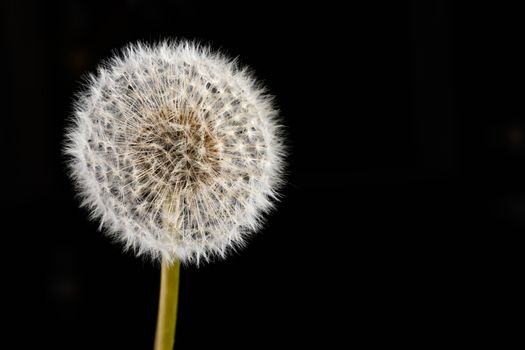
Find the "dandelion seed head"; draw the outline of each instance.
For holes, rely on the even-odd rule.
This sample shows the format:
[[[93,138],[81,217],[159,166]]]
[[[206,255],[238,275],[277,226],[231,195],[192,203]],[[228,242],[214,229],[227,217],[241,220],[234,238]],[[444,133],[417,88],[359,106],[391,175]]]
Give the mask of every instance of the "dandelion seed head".
[[[93,217],[100,221],[106,232],[140,255],[144,254],[154,259],[178,260],[197,264],[214,256],[224,257],[229,250],[243,245],[247,237],[260,228],[265,214],[274,206],[283,180],[283,167],[285,152],[281,127],[270,97],[248,72],[231,59],[191,42],[163,42],[156,45],[132,44],[101,66],[76,101],[73,120],[67,134],[65,149],[71,174],[75,181],[83,205],[89,208]]]

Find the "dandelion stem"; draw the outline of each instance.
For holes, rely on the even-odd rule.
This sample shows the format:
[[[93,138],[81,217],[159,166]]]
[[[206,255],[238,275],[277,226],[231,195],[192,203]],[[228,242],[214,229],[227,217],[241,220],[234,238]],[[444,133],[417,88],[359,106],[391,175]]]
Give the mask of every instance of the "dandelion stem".
[[[176,325],[180,274],[180,262],[176,261],[170,264],[163,259],[161,270],[161,278],[157,324],[154,347],[154,350],[172,350],[175,340]]]

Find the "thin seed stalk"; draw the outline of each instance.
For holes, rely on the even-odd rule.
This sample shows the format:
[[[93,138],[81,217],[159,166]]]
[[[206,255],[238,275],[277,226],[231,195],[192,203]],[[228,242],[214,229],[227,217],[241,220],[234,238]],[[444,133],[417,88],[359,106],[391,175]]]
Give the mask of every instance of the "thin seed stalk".
[[[154,350],[173,350],[175,339],[178,301],[180,273],[180,262],[176,261],[171,264],[167,263],[163,258],[161,270],[161,279],[157,320],[157,324],[154,347]]]

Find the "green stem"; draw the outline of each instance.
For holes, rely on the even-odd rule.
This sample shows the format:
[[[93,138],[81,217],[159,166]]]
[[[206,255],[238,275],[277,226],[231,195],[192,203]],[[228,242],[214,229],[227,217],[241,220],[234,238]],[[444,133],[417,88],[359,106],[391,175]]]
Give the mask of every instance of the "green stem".
[[[176,261],[170,265],[163,259],[161,270],[161,279],[158,314],[154,350],[172,350],[174,345],[176,328],[177,310],[179,289],[180,269],[180,262]]]

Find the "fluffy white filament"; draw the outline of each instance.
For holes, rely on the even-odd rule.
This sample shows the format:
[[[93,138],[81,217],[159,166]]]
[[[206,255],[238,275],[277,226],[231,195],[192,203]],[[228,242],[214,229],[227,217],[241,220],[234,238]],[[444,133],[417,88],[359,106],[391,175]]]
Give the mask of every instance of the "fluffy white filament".
[[[67,134],[65,151],[68,156],[70,169],[82,199],[82,205],[90,208],[93,217],[99,219],[107,232],[140,255],[146,254],[155,259],[163,257],[169,261],[198,262],[216,255],[224,257],[228,250],[242,245],[247,235],[259,228],[265,213],[271,208],[282,180],[284,149],[280,126],[269,96],[257,84],[247,71],[228,58],[190,42],[164,42],[157,45],[134,44],[127,47],[118,55],[100,67],[96,76],[91,76],[87,88],[80,95],[75,105],[74,120]]]

